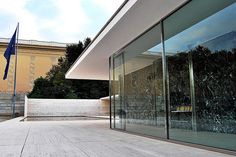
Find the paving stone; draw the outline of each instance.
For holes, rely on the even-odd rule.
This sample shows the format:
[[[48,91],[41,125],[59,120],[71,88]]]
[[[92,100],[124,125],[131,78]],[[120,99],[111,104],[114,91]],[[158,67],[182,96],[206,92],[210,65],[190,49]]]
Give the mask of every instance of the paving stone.
[[[182,145],[139,136],[113,130],[109,129],[109,120],[102,120],[56,121],[49,121],[19,122],[20,118],[0,123],[0,157],[79,157],[152,157],[201,157],[199,156],[208,157],[233,157],[233,156],[187,146]]]

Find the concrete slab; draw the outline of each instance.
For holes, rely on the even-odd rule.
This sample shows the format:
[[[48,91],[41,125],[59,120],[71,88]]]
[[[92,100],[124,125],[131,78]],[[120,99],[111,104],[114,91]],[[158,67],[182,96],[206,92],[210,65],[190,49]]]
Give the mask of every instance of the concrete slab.
[[[67,121],[49,121],[19,122],[20,118],[0,123],[0,156],[3,157],[55,157],[112,157],[185,157],[198,157],[202,156],[207,157],[233,157],[233,156],[210,151],[191,147],[167,142],[129,134],[109,129],[109,120],[89,120]]]

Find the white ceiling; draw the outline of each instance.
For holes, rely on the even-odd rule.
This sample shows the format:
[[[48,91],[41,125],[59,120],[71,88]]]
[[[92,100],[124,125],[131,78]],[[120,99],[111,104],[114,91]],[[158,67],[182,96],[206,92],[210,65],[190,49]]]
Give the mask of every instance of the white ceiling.
[[[89,47],[83,54],[73,65],[66,74],[66,78],[71,79],[85,79],[108,80],[109,78],[109,58],[112,54],[116,52],[122,48],[134,39],[139,35],[159,21],[168,14],[182,4],[188,0],[129,0],[116,15],[112,20],[98,36]]]

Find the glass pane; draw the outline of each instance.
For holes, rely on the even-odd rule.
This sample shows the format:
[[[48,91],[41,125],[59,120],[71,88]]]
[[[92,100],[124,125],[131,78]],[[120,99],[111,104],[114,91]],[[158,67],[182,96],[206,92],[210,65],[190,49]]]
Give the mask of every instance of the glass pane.
[[[114,106],[113,104],[114,120],[114,128],[125,130],[125,116],[124,111],[125,113],[124,106],[124,74],[123,55],[121,54],[117,55],[115,55],[113,59],[113,100]]]
[[[124,49],[124,61],[125,65],[124,86],[126,119],[126,130],[129,131],[143,134],[161,137],[166,137],[165,126],[165,107],[163,99],[163,85],[162,62],[162,51],[160,41],[160,25],[158,25],[132,43]]]
[[[168,66],[170,107],[170,138],[173,139],[195,143],[232,150],[236,150],[236,70],[236,24],[235,20],[236,14],[236,5],[235,0],[228,0],[224,1],[218,0],[193,0],[164,21],[164,28],[166,56]]]
[[[111,105],[110,108],[110,117],[111,115],[110,120],[111,118],[110,124],[111,122],[110,127],[113,128],[114,128],[114,119],[115,121],[114,112],[114,104],[115,106],[114,101],[114,96],[115,94],[113,84],[114,84],[113,77],[113,57],[110,57],[109,60],[109,80],[110,78],[109,83],[109,87],[111,88],[109,88],[110,104]]]

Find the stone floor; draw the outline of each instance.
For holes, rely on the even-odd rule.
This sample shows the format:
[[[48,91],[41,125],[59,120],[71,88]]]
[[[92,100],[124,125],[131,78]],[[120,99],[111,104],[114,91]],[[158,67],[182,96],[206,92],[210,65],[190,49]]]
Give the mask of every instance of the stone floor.
[[[49,121],[19,122],[20,117],[16,119],[0,123],[0,157],[233,157],[228,155],[196,148],[186,146],[139,136],[129,134],[109,129],[109,120],[89,120],[67,121]]]

